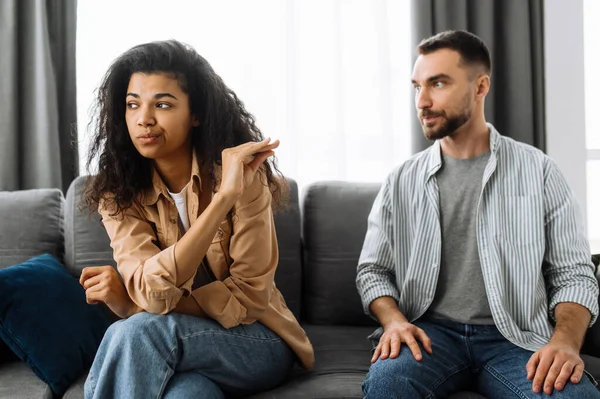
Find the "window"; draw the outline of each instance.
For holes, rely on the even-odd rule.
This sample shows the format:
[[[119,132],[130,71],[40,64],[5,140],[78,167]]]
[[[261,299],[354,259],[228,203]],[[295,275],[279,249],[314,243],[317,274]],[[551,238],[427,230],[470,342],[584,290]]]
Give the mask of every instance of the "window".
[[[584,48],[585,70],[585,98],[587,165],[587,200],[588,230],[593,253],[600,253],[600,124],[597,118],[600,107],[600,81],[597,76],[597,70],[600,63],[600,46],[597,41],[600,36],[600,29],[597,22],[600,17],[600,3],[596,0],[584,0]]]
[[[78,3],[77,75],[81,170],[83,175],[89,139],[87,128],[94,91],[112,60],[132,46],[150,41],[174,38],[190,44],[211,63],[215,70],[238,95],[254,115],[265,136],[282,139],[277,154],[281,171],[302,185],[318,180],[382,181],[392,168],[410,156],[410,120],[413,110],[409,95],[411,62],[409,1],[383,0],[370,1],[354,0],[181,0],[171,3],[153,0],[137,1],[103,0],[102,2],[84,1]]]

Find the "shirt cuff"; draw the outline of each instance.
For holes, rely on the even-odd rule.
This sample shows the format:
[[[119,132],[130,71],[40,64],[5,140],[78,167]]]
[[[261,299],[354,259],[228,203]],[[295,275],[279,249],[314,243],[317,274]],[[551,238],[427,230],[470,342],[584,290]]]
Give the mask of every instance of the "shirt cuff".
[[[549,306],[549,313],[552,320],[556,323],[555,312],[555,308],[560,303],[576,303],[588,309],[591,314],[591,319],[588,328],[592,326],[596,322],[598,315],[598,296],[591,293],[580,287],[576,287],[579,289],[568,289],[559,291],[552,299]]]
[[[382,283],[377,283],[377,285],[363,290],[361,297],[362,297],[363,309],[366,314],[377,320],[375,316],[371,313],[370,308],[370,304],[375,300],[381,297],[386,297],[384,296],[392,297],[398,304],[400,300],[400,297],[397,289],[392,284]]]
[[[217,321],[225,328],[229,328],[234,327],[242,323],[246,316],[246,310],[238,301],[225,284],[226,279],[223,281],[216,281],[200,287],[192,292],[192,295],[204,312],[211,318]]]

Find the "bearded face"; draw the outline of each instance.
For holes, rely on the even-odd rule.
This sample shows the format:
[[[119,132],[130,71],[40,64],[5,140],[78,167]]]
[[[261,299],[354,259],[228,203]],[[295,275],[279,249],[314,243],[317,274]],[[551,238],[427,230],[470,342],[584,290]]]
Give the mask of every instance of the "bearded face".
[[[431,141],[438,140],[451,135],[468,121],[471,117],[473,109],[473,101],[470,94],[466,93],[460,102],[461,106],[456,111],[440,109],[436,110],[432,108],[425,108],[418,111],[419,120],[426,138]]]
[[[438,140],[452,135],[470,120],[476,107],[476,97],[477,89],[476,76],[471,68],[464,65],[461,61],[460,54],[454,50],[442,49],[431,53],[418,56],[413,69],[412,83],[415,91],[415,104],[420,122],[425,136],[428,140]]]

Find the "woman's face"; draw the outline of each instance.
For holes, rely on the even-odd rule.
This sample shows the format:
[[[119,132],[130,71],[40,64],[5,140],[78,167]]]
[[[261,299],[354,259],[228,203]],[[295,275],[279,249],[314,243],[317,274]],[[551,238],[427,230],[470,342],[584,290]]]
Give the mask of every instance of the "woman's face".
[[[198,126],[199,122],[190,112],[188,95],[181,89],[177,80],[167,74],[159,73],[146,74],[142,73],[133,73],[130,79],[126,96],[126,109],[125,118],[130,137],[135,147],[142,156],[154,160],[175,160],[190,153],[191,142],[190,132],[193,126]]]

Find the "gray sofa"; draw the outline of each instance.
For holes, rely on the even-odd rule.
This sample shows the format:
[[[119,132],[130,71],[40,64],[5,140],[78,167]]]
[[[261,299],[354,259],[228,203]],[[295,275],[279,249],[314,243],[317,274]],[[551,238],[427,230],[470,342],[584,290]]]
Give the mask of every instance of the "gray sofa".
[[[280,262],[275,281],[286,298],[289,307],[302,322],[314,346],[316,358],[315,368],[308,372],[296,366],[287,383],[272,391],[256,395],[253,399],[282,398],[362,398],[361,383],[369,367],[371,347],[366,338],[376,327],[375,321],[364,315],[355,286],[355,271],[366,228],[366,219],[380,185],[333,182],[320,182],[306,188],[300,207],[296,184],[292,180],[290,208],[275,217],[280,249]],[[85,180],[79,177],[71,186],[65,199],[59,190],[32,190],[0,194],[0,219],[3,223],[0,233],[0,269],[42,253],[48,252],[61,257],[72,276],[78,277],[83,266],[114,264],[108,240],[96,214],[90,219],[85,212],[80,211],[78,202]],[[0,398],[53,398],[50,389],[20,361],[0,359]],[[600,334],[590,333],[586,342],[585,352],[600,355]],[[82,398],[84,375],[65,393],[64,398]],[[586,355],[587,369],[595,376],[600,375],[600,359]],[[476,398],[481,396],[473,393],[463,392],[453,396],[457,398]]]

